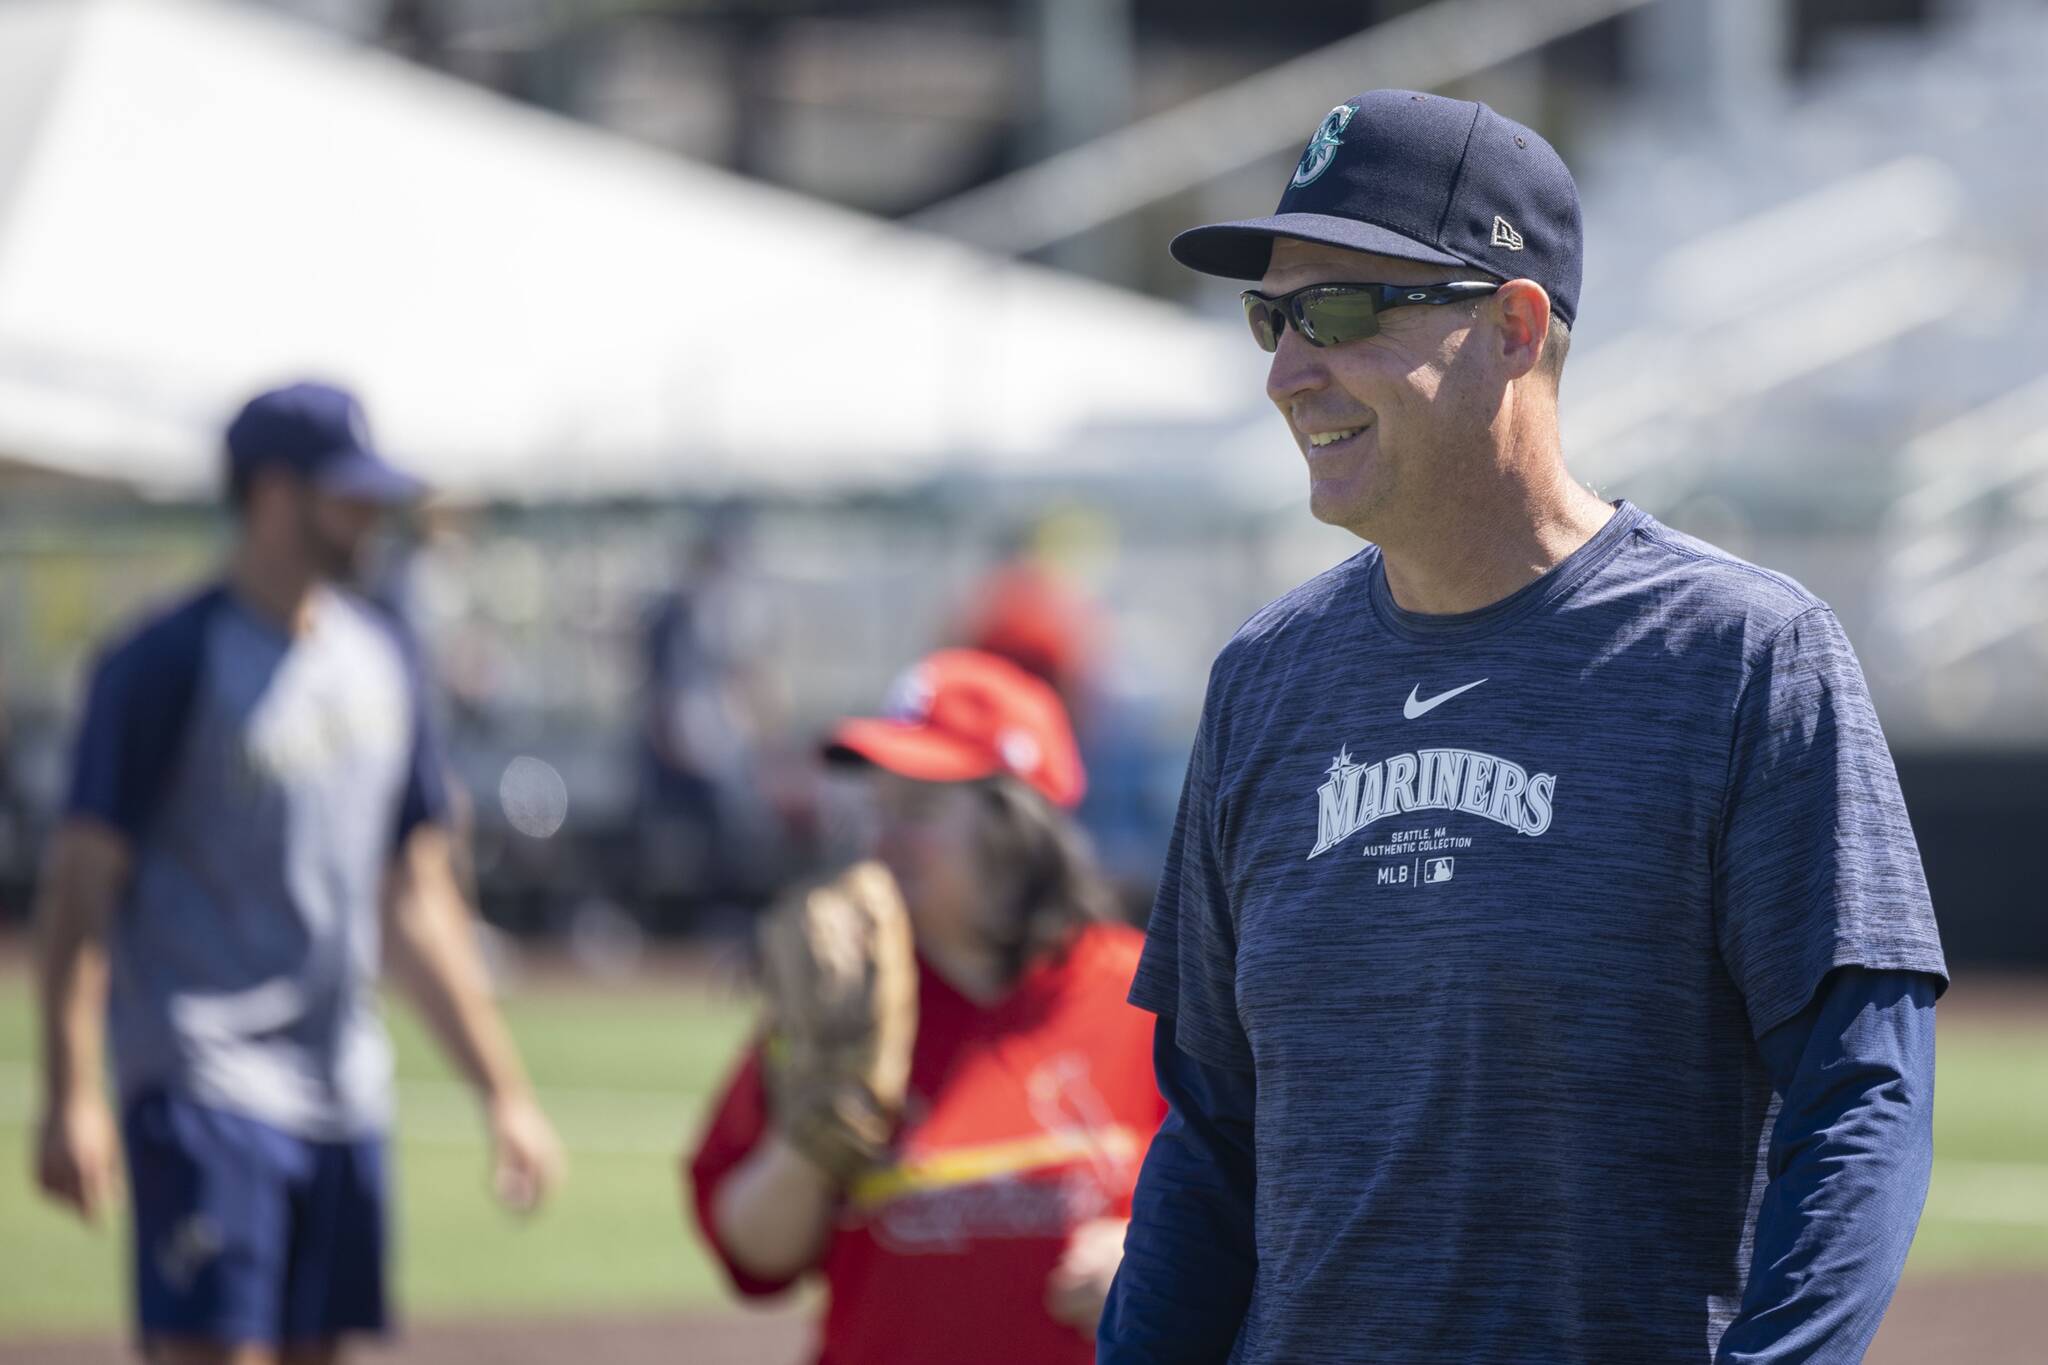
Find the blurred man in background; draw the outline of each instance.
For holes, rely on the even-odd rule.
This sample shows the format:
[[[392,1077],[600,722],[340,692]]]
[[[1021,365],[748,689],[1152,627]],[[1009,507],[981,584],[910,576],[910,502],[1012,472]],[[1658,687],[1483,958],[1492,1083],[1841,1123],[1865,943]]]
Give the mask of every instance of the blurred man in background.
[[[238,531],[224,579],[136,626],[102,655],[92,675],[64,819],[45,854],[38,915],[44,1058],[37,1180],[50,1196],[97,1220],[116,1186],[117,1135],[101,1079],[102,1018],[109,1020],[134,1218],[135,1313],[146,1357],[174,1365],[333,1361],[344,1335],[386,1329],[386,1131],[392,1115],[392,1056],[378,1013],[377,975],[385,951],[442,1044],[484,1100],[499,1196],[517,1209],[532,1208],[559,1176],[563,1157],[496,1011],[451,868],[443,765],[429,733],[415,653],[396,627],[347,589],[363,545],[388,509],[414,500],[422,486],[375,453],[356,400],[333,387],[303,383],[252,399],[227,430],[227,483]]]
[[[1141,922],[1157,884],[1164,829],[1169,826],[1184,750],[1161,743],[1162,726],[1151,664],[1129,635],[1119,638],[1112,613],[1096,585],[1108,577],[1119,553],[1118,529],[1108,510],[1077,503],[1055,509],[1010,532],[998,562],[973,584],[950,634],[957,643],[1007,659],[1051,685],[1069,711],[1090,777],[1088,793],[1077,815],[1130,917]]]
[[[783,858],[785,829],[769,793],[772,739],[783,727],[776,681],[767,666],[771,625],[743,582],[744,533],[736,519],[720,516],[704,529],[679,562],[673,582],[655,601],[644,624],[645,712],[641,831],[643,887],[658,899],[685,902],[701,927],[736,928],[737,912],[757,906],[773,888]]]
[[[1106,540],[1111,533],[1081,508],[1067,508],[1010,533],[1002,560],[974,585],[953,634],[959,644],[1007,659],[1051,685],[1079,726],[1085,725],[1107,630],[1103,609],[1084,585],[1075,559],[1094,542]]]
[[[1133,1000],[1161,1015],[1157,1069],[1172,1111],[1148,1155],[1100,1340],[1103,1365],[1176,1362],[1849,1361],[1862,1359],[1905,1264],[1932,1168],[1933,1004],[1948,978],[1913,834],[1856,658],[1831,611],[1801,587],[1591,493],[1565,469],[1556,396],[1581,282],[1580,208],[1572,176],[1542,137],[1483,106],[1411,91],[1374,91],[1333,108],[1313,135],[1274,216],[1190,230],[1172,244],[1184,265],[1257,284],[1243,296],[1254,339],[1273,356],[1266,386],[1305,459],[1311,512],[1370,544],[1252,617],[1216,660]]]

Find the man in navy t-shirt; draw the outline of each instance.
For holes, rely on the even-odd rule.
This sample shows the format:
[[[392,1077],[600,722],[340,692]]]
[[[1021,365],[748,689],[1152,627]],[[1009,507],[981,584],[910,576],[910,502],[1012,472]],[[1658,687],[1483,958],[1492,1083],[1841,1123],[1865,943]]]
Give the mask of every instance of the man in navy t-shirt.
[[[437,1035],[484,1097],[500,1193],[516,1207],[532,1206],[558,1176],[562,1157],[492,1003],[450,862],[446,794],[414,652],[394,622],[345,589],[359,549],[388,506],[415,498],[421,487],[374,452],[355,399],[326,385],[299,384],[254,398],[228,428],[228,484],[239,533],[225,580],[140,623],[101,656],[91,676],[65,818],[46,854],[39,913],[45,1049],[37,1174],[45,1191],[93,1219],[107,1202],[119,1153],[101,1079],[101,1015],[115,1066],[132,1203],[138,1337],[154,1362],[331,1361],[344,1335],[385,1329],[385,1133],[391,1118],[392,1059],[376,1003],[380,958],[387,949]]]
[[[1856,660],[1833,614],[1801,587],[1591,494],[1564,470],[1555,402],[1580,283],[1580,212],[1569,172],[1541,137],[1477,104],[1382,90],[1337,106],[1315,132],[1275,215],[1181,234],[1174,254],[1193,268],[1256,282],[1245,301],[1255,339],[1273,356],[1267,387],[1307,461],[1311,511],[1370,544],[1252,617],[1216,659],[1133,1001],[1159,1014],[1157,1074],[1173,1110],[1146,1158],[1127,1249],[1098,1337],[1103,1363],[1854,1362],[1873,1336],[1905,1260],[1930,1174],[1934,1002],[1947,978],[1912,832]]]

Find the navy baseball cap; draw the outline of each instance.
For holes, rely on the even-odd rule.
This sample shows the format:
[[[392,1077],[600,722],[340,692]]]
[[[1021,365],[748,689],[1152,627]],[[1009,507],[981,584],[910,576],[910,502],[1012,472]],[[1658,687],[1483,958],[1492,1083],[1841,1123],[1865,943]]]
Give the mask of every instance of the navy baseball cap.
[[[1274,215],[1197,227],[1175,236],[1170,248],[1177,261],[1201,272],[1254,281],[1267,270],[1274,238],[1283,237],[1433,264],[1469,266],[1501,279],[1526,278],[1545,286],[1555,315],[1569,326],[1575,317],[1582,272],[1581,213],[1574,180],[1555,150],[1540,135],[1480,104],[1406,90],[1382,90],[1365,93],[1329,111],[1308,142]]]
[[[245,405],[227,428],[226,443],[230,475],[240,483],[261,467],[282,467],[327,492],[380,503],[399,504],[415,501],[426,492],[425,482],[394,467],[374,449],[361,403],[346,390],[316,382],[301,382],[259,394]]]

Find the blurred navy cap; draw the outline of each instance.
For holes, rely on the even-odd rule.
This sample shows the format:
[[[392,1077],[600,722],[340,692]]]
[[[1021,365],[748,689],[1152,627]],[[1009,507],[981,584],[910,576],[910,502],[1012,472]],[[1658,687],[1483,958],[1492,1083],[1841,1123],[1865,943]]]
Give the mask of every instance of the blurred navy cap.
[[[1194,270],[1253,281],[1265,274],[1275,236],[1434,264],[1469,266],[1501,279],[1527,278],[1545,286],[1555,315],[1570,325],[1576,314],[1582,267],[1581,214],[1575,183],[1561,159],[1545,139],[1484,105],[1404,90],[1379,90],[1361,95],[1331,110],[1312,135],[1273,216],[1208,225],[1180,233],[1170,245],[1174,257]]]
[[[361,402],[345,390],[318,382],[302,382],[261,393],[249,401],[227,427],[226,442],[230,473],[239,483],[260,468],[280,466],[322,490],[371,502],[398,504],[414,501],[427,491],[424,482],[392,466],[373,447]]]

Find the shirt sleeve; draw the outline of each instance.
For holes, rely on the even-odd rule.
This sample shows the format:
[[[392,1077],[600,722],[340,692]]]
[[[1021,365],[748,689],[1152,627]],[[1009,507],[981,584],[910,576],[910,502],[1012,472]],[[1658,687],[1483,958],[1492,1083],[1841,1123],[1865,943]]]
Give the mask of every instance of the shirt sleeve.
[[[444,825],[451,823],[447,760],[434,717],[434,699],[422,650],[408,628],[394,617],[387,616],[387,625],[403,659],[412,720],[403,789],[392,837],[392,852],[397,853],[414,830],[425,824]]]
[[[101,821],[132,841],[138,839],[172,777],[182,749],[203,660],[204,626],[217,593],[208,593],[147,623],[100,656],[91,673],[73,755],[64,813]]]
[[[738,1265],[720,1241],[713,1214],[713,1203],[720,1184],[753,1150],[767,1131],[767,1105],[758,1046],[749,1050],[721,1098],[688,1167],[694,1213],[705,1244],[711,1249],[737,1292],[748,1297],[772,1296],[789,1288],[800,1275],[778,1280],[756,1276]]]
[[[1175,1045],[1171,1017],[1162,1017],[1154,1033],[1155,1070],[1169,1111],[1148,1152],[1139,1177],[1124,1254],[1097,1328],[1097,1365],[1219,1365],[1228,1358],[1249,1304],[1256,1268],[1253,1234],[1255,1081],[1251,1072],[1206,1064]]]
[[[1862,1360],[1896,1287],[1921,1213],[1931,1173],[1936,979],[1924,973],[1849,969],[1832,972],[1808,1007],[1764,1035],[1759,1048],[1783,1101],[1768,1151],[1769,1180],[1758,1217],[1750,1272],[1741,1309],[1720,1342],[1716,1365],[1794,1365],[1798,1362]]]
[[[1828,971],[1843,965],[1928,973],[1945,989],[1947,974],[1917,847],[1890,756],[1854,653],[1831,611],[1815,606],[1782,627],[1750,670],[1737,705],[1728,784],[1715,856],[1718,929],[1722,958],[1747,1004],[1752,1030],[1758,1038],[1802,1009]]]
[[[1190,760],[1159,889],[1147,925],[1145,945],[1129,996],[1130,1003],[1174,1021],[1177,1042],[1190,1056],[1215,1066],[1249,1071],[1254,1059],[1237,1011],[1235,983],[1236,927],[1220,863],[1214,729],[1218,690],[1213,680]]]

